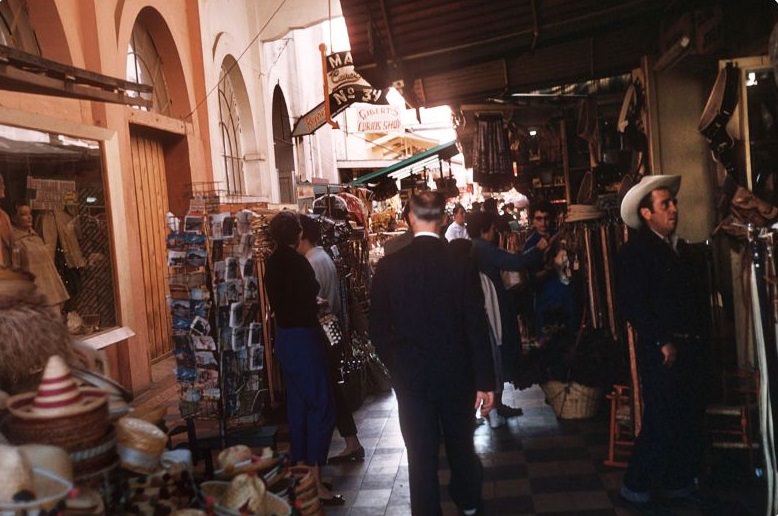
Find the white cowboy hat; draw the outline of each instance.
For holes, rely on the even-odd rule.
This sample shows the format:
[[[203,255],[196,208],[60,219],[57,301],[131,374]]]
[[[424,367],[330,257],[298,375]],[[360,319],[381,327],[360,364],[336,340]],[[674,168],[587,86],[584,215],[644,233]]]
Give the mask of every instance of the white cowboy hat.
[[[642,177],[639,183],[631,187],[622,200],[621,205],[620,213],[623,220],[628,226],[634,229],[639,229],[642,224],[642,219],[638,212],[638,205],[643,198],[654,190],[662,188],[669,189],[673,196],[677,194],[679,190],[681,182],[681,176],[675,175],[651,175]]]

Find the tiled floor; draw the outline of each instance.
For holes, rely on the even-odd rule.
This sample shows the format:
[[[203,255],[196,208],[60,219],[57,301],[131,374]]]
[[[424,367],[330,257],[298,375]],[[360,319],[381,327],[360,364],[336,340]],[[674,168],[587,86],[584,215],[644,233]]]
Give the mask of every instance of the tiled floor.
[[[474,434],[475,445],[484,466],[483,493],[487,515],[539,514],[578,515],[626,515],[639,514],[619,500],[617,493],[624,470],[604,466],[602,462],[607,453],[607,421],[604,417],[575,421],[557,419],[538,387],[519,392],[511,391],[512,405],[524,408],[525,415],[510,420],[507,426],[494,430],[485,425],[478,426]],[[398,421],[396,400],[391,393],[369,398],[354,415],[359,429],[359,438],[366,450],[365,462],[324,466],[323,475],[347,501],[346,507],[327,510],[328,515],[410,515],[407,460]],[[760,488],[752,484],[731,482],[732,477],[716,485],[715,495],[720,501],[705,514],[737,515],[760,514]],[[167,425],[174,425],[177,418],[175,411],[176,392],[173,384],[165,385],[172,363],[163,362],[155,368],[155,378],[163,381],[153,391],[138,399],[141,404],[167,402],[172,408]],[[439,474],[444,515],[459,514],[447,491],[450,473],[442,447]],[[672,508],[679,515],[704,514],[696,509],[679,506]],[[279,450],[287,448],[285,424],[279,427]],[[331,454],[338,453],[344,442],[335,432]]]

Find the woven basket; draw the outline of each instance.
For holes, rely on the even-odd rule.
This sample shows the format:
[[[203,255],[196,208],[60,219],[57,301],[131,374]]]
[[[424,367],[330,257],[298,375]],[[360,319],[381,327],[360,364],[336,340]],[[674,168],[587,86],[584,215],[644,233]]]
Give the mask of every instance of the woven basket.
[[[19,444],[35,443],[56,445],[70,451],[92,447],[108,433],[110,424],[107,403],[101,403],[91,410],[80,414],[51,418],[22,418],[12,415],[9,419],[7,425],[7,437],[12,443]],[[33,392],[23,396],[17,396],[12,403],[20,406],[27,405],[37,394]],[[100,391],[88,389],[82,389],[82,396],[96,395],[105,398],[105,394]]]
[[[556,381],[551,381],[540,384],[546,395],[546,399],[553,409],[558,418],[565,419],[580,419],[593,417],[596,413],[602,398],[602,390],[599,388],[586,386],[575,382],[564,383]]]

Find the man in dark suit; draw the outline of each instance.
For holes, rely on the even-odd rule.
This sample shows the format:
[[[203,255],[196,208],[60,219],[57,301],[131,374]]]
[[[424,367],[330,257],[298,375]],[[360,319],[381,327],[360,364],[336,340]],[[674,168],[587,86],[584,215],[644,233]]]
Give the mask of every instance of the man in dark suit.
[[[696,492],[696,480],[702,463],[705,375],[704,361],[708,326],[705,288],[698,282],[691,247],[676,235],[678,216],[676,197],[681,181],[680,176],[645,176],[625,194],[621,207],[621,216],[625,223],[635,230],[619,253],[618,296],[621,313],[637,332],[636,351],[642,389],[644,412],[641,433],[637,436],[620,495],[640,508],[662,513],[663,505],[652,498],[657,494],[665,498],[702,502]]]
[[[450,492],[453,500],[465,514],[476,514],[481,505],[482,466],[473,448],[473,405],[486,415],[494,402],[494,372],[482,291],[474,265],[467,257],[459,257],[450,253],[440,235],[445,200],[436,192],[422,192],[411,199],[409,216],[414,238],[410,245],[379,261],[373,281],[371,296],[370,335],[379,355],[389,368],[398,403],[400,424],[408,455],[412,514],[424,516],[441,514],[437,468],[441,428],[451,470]]]

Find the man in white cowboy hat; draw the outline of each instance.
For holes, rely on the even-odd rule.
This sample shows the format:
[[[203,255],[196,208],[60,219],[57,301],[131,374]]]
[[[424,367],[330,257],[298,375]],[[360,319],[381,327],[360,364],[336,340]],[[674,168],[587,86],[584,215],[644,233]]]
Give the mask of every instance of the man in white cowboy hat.
[[[679,213],[676,197],[681,181],[681,176],[656,175],[644,177],[626,193],[621,205],[621,217],[634,231],[618,256],[618,309],[637,332],[636,352],[641,381],[644,410],[641,434],[637,436],[620,495],[633,504],[662,513],[665,508],[654,496],[659,495],[666,501],[676,500],[700,504],[696,481],[700,468],[703,449],[704,382],[703,365],[708,324],[705,291],[692,264],[692,249],[676,235]]]

